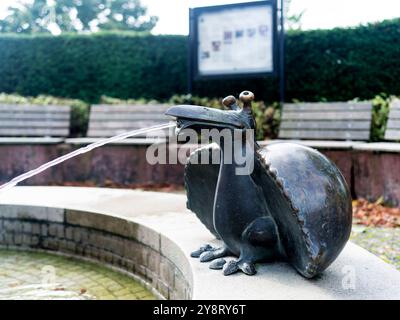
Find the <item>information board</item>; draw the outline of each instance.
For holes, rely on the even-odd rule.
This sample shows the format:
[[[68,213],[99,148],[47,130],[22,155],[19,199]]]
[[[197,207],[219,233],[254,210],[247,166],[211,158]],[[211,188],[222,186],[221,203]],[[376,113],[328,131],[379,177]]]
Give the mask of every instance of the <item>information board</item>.
[[[237,76],[269,74],[275,72],[276,32],[276,10],[275,1],[259,1],[253,2],[219,6],[198,8],[192,9],[191,18],[191,36],[193,47],[191,51],[193,61],[192,65],[195,79],[220,76]]]

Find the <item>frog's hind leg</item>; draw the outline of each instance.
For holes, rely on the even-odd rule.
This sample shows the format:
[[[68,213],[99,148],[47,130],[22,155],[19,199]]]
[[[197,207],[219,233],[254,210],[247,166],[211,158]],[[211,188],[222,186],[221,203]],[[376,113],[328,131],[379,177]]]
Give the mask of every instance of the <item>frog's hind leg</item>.
[[[243,233],[242,238],[241,253],[239,259],[230,261],[223,266],[223,275],[230,275],[240,270],[247,275],[252,275],[256,274],[255,262],[273,259],[279,256],[279,240],[278,231],[274,221],[270,216],[266,216],[255,219],[252,223],[250,223]]]
[[[227,263],[223,266],[223,273],[225,276],[228,275],[235,273],[240,270],[244,273],[248,275],[252,275],[256,274],[256,270],[255,265],[251,260],[252,259],[243,259],[239,258],[238,260],[232,260]]]

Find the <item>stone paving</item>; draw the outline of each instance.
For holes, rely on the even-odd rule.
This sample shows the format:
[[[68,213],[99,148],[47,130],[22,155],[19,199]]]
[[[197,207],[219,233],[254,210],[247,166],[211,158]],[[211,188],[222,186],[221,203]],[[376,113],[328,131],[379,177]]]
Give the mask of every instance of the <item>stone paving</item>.
[[[17,251],[9,250],[0,250],[0,300],[19,299],[29,300],[56,299],[89,300],[103,299],[112,300],[117,299],[130,300],[155,299],[154,295],[130,277],[92,263],[80,261],[75,259],[43,253]]]

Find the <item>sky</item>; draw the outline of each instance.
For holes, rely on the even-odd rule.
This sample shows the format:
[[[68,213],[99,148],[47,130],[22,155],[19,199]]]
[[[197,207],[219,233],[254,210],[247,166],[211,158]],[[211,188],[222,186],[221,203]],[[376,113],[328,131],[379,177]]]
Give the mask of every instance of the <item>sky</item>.
[[[328,29],[336,27],[346,27],[400,17],[400,0],[296,0],[292,0],[292,3],[290,12],[296,14],[305,10],[302,20],[302,29]],[[156,27],[153,31],[154,34],[188,34],[188,11],[189,7],[193,7],[224,4],[228,3],[249,2],[245,0],[141,0],[142,4],[146,5],[150,14],[155,15],[159,17],[159,21]],[[0,18],[4,16],[7,7],[17,1],[13,0],[0,0]]]

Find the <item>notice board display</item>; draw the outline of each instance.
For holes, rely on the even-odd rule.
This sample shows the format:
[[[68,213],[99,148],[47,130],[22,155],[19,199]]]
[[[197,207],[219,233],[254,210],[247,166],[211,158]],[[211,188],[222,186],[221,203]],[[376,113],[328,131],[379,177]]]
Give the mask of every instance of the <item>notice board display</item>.
[[[259,1],[253,2],[219,6],[195,8],[191,9],[190,48],[191,65],[194,79],[217,77],[266,75],[275,73],[276,65],[276,38],[277,30],[275,1]]]

